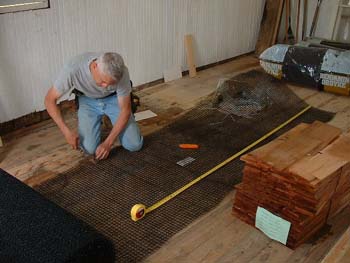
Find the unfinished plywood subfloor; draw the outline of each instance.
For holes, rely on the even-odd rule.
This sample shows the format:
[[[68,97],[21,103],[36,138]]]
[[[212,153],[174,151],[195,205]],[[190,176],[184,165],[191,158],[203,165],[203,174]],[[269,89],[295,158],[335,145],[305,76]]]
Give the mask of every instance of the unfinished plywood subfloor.
[[[199,219],[173,238],[161,249],[148,258],[147,262],[291,262],[318,262],[330,249],[345,229],[350,220],[349,211],[345,210],[335,223],[335,229],[332,235],[328,235],[314,244],[306,244],[301,248],[293,251],[265,237],[262,233],[233,217],[231,213],[233,192],[212,212]],[[72,151],[55,125],[51,121],[47,121],[28,129],[24,129],[3,137],[4,147],[0,148],[0,167],[30,185],[34,185],[65,171],[79,163],[83,158],[79,152]],[[258,62],[253,56],[244,56],[233,61],[199,72],[195,78],[186,77],[172,82],[157,85],[138,92],[142,103],[142,109],[149,109],[160,115],[153,119],[141,121],[141,129],[144,134],[148,134],[162,127],[192,107],[204,97],[214,91],[218,82],[222,78],[229,78],[239,73],[258,66]],[[318,91],[305,87],[290,85],[294,92],[312,106],[337,113],[331,124],[345,131],[350,129],[350,98]],[[76,127],[76,118],[74,114],[64,116],[71,127]]]

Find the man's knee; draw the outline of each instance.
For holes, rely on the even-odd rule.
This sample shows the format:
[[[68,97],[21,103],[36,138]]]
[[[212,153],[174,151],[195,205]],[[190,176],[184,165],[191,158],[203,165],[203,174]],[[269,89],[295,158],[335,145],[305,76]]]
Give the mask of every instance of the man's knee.
[[[126,143],[122,146],[129,151],[134,152],[134,151],[138,151],[142,148],[143,144],[143,137],[141,136],[139,140],[131,141],[127,143]]]

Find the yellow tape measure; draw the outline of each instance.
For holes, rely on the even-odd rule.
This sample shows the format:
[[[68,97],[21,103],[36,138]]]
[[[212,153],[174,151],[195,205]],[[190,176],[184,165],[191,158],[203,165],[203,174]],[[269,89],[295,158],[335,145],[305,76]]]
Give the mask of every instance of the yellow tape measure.
[[[204,178],[221,168],[230,162],[249,150],[284,127],[304,113],[312,107],[308,106],[288,120],[260,138],[240,151],[230,157],[221,163],[217,165],[208,171],[186,185],[169,195],[164,198],[148,208],[142,204],[136,204],[132,207],[131,212],[131,217],[133,221],[137,221],[144,217],[147,214],[156,209],[184,191]]]

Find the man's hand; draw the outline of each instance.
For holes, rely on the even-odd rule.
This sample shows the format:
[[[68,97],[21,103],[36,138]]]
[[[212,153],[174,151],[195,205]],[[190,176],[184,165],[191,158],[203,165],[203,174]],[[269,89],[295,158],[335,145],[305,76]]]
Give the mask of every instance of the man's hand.
[[[67,130],[64,134],[66,140],[68,144],[72,146],[72,149],[76,150],[77,148],[78,150],[79,142],[79,137],[77,133],[77,132],[69,130]]]
[[[130,96],[121,96],[123,97],[118,97],[118,103],[121,111],[118,118],[113,127],[110,133],[103,143],[98,146],[95,153],[95,158],[98,160],[106,159],[108,156],[112,147],[113,143],[120,133],[125,127],[130,117],[131,111],[130,100]]]
[[[111,144],[105,141],[99,145],[96,150],[95,155],[97,160],[99,160],[106,159],[108,156],[110,152],[111,148]]]

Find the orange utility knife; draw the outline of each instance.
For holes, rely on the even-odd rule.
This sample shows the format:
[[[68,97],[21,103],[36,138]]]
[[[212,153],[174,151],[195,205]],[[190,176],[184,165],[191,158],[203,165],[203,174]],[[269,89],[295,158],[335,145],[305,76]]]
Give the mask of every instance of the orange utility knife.
[[[199,147],[199,145],[197,144],[179,144],[179,147],[183,149],[198,149]]]

